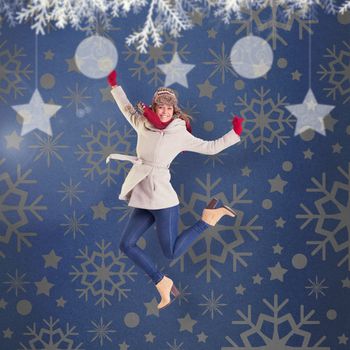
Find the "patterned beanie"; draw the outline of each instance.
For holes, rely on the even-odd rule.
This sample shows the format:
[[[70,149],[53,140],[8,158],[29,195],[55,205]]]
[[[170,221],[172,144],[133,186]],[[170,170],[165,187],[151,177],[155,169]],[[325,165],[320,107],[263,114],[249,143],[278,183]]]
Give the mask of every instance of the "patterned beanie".
[[[151,106],[155,112],[155,105],[158,104],[166,104],[171,105],[174,107],[174,111],[173,118],[180,118],[186,121],[186,129],[192,134],[192,130],[191,126],[190,121],[193,118],[183,112],[178,106],[178,100],[175,91],[169,88],[165,87],[161,87],[156,90],[152,99],[152,104]]]
[[[178,109],[177,104],[178,102],[177,97],[174,90],[164,87],[159,87],[154,94],[152,101],[152,105],[157,104],[165,104],[172,105]]]

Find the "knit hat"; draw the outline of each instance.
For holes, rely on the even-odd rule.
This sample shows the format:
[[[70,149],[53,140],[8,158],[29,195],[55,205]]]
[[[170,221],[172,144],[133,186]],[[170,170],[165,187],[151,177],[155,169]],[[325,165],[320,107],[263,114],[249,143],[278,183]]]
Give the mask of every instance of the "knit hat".
[[[165,104],[172,105],[178,109],[177,104],[178,102],[177,97],[174,90],[164,87],[159,87],[154,94],[152,101],[152,105],[157,104]]]
[[[186,127],[189,132],[192,133],[192,129],[190,123],[190,121],[191,117],[184,113],[183,112],[178,106],[178,100],[175,91],[169,88],[165,87],[161,87],[156,90],[152,99],[152,106],[154,109],[156,104],[165,104],[172,105],[174,108],[174,118],[180,118],[186,121]]]

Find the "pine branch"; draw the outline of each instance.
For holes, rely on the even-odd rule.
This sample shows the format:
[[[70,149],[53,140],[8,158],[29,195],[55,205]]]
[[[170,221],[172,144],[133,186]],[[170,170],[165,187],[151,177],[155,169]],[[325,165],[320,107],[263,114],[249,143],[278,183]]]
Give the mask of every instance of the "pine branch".
[[[334,15],[339,11],[339,6],[334,3],[334,0],[323,0],[326,11],[326,13]]]
[[[34,0],[30,1],[18,0],[10,1],[0,0],[0,14],[12,25],[32,20],[31,28],[35,30],[36,34],[45,34],[45,28],[52,22],[59,28],[64,28],[69,25],[78,30],[82,30],[84,22],[93,23],[99,15],[103,15],[107,21],[120,16],[125,16],[131,12],[139,13],[146,5],[150,4],[144,25],[142,30],[133,33],[126,38],[127,45],[135,44],[141,52],[145,54],[150,38],[156,48],[162,45],[162,36],[167,30],[174,38],[179,37],[181,32],[193,28],[190,18],[190,13],[195,10],[208,14],[212,8],[215,16],[228,25],[233,15],[237,19],[242,18],[242,13],[246,14],[253,10],[261,9],[268,6],[282,8],[287,17],[297,16],[301,18],[310,18],[316,14],[316,7],[321,6],[327,14],[343,14],[350,9],[350,0],[345,0],[341,6],[336,5],[335,0],[208,0],[111,0]]]
[[[167,0],[158,0],[158,6],[159,12],[158,17],[156,21],[157,25],[159,25],[164,29],[168,29],[173,36],[178,37],[181,30],[185,30],[189,29],[193,27],[192,23],[187,14],[185,10],[182,8],[181,3],[174,2],[174,7],[171,1]]]
[[[160,36],[160,29],[155,26],[152,18],[155,5],[157,0],[152,0],[150,7],[148,11],[147,18],[143,29],[139,32],[135,32],[127,37],[126,40],[127,45],[136,44],[137,49],[142,53],[147,53],[146,49],[148,45],[148,35],[152,35],[154,46],[158,47],[162,44]]]
[[[350,11],[350,0],[347,0],[341,7],[340,5],[339,12],[340,14],[344,14],[346,11]]]

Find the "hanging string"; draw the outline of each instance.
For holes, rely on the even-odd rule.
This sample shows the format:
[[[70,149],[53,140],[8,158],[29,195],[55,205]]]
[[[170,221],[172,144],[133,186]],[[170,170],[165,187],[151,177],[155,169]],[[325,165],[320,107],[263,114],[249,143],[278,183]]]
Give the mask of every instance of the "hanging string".
[[[309,73],[308,71],[309,77],[308,76],[309,83],[309,90],[311,87],[311,25],[310,27],[309,35],[308,48],[308,56],[309,60],[308,65]]]
[[[250,31],[249,35],[253,35],[253,27],[252,29],[253,22],[252,24],[253,20],[252,4],[252,0],[249,0],[250,17],[249,30]]]
[[[38,34],[35,34],[35,89],[37,89],[38,85]]]

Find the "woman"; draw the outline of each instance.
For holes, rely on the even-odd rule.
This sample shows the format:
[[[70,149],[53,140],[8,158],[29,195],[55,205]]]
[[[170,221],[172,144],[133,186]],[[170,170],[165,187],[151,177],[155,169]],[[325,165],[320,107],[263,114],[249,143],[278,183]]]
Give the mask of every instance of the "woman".
[[[154,95],[151,109],[140,102],[135,109],[130,103],[121,86],[117,86],[116,74],[114,70],[108,77],[108,81],[112,88],[111,92],[118,106],[125,117],[138,134],[136,151],[137,157],[119,154],[110,154],[106,160],[107,164],[111,159],[122,160],[128,160],[134,163],[122,186],[119,199],[128,201],[128,206],[134,207],[123,233],[120,244],[120,249],[137,265],[147,273],[154,283],[161,297],[158,309],[162,309],[173,301],[169,295],[173,294],[176,298],[179,293],[171,279],[160,272],[147,254],[136,245],[138,239],[155,223],[160,244],[164,254],[167,258],[172,259],[181,256],[205,229],[216,224],[225,215],[236,216],[235,212],[227,206],[215,208],[217,201],[214,197],[203,211],[201,219],[178,236],[179,204],[179,199],[170,182],[171,177],[169,167],[173,159],[183,151],[190,151],[205,154],[215,154],[240,141],[241,125],[243,118],[235,117],[233,121],[233,129],[217,140],[207,141],[194,137],[191,133],[189,118],[182,113],[178,106],[177,98],[173,90],[166,88],[159,88]]]

